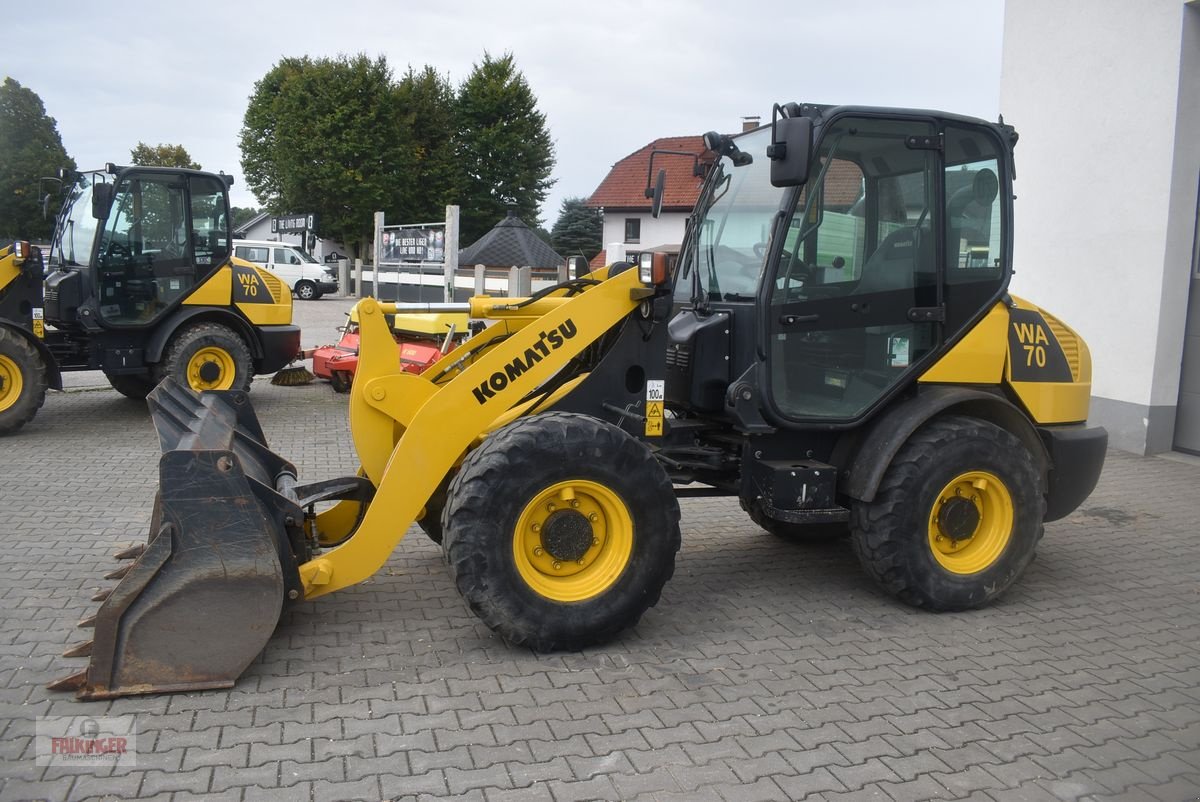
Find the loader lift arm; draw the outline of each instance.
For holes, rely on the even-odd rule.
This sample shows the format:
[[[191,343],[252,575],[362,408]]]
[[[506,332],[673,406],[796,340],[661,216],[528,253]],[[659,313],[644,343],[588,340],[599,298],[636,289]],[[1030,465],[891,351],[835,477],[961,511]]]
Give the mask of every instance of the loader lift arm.
[[[482,353],[445,384],[437,385],[422,376],[401,372],[395,362],[393,341],[382,316],[396,313],[396,305],[368,300],[359,303],[362,348],[359,371],[350,400],[350,421],[352,436],[364,470],[378,491],[348,540],[299,566],[306,598],[315,598],[362,581],[379,570],[403,537],[406,527],[397,522],[414,522],[439,483],[474,442],[524,398],[638,307],[644,289],[635,270],[628,270],[573,297],[550,296],[524,306],[482,297],[472,299],[472,316],[493,318],[502,329],[492,336],[507,336],[503,343]],[[317,516],[316,527],[327,537],[344,540],[335,523],[346,518],[344,510]],[[454,364],[469,343],[443,357],[446,364]]]
[[[70,648],[64,656],[90,658],[87,669],[51,684],[51,690],[72,690],[83,700],[135,694],[230,687],[265,646],[287,602],[321,596],[365,580],[380,569],[446,477],[472,447],[493,430],[567,393],[582,377],[556,382],[579,355],[595,344],[656,291],[641,284],[637,270],[627,270],[595,283],[570,283],[530,299],[473,298],[472,316],[495,321],[486,331],[446,355],[444,370],[430,377],[401,372],[385,315],[397,313],[397,305],[368,299],[357,304],[361,341],[359,372],[350,396],[350,425],[364,476],[298,486],[294,466],[268,450],[262,430],[243,392],[198,394],[167,380],[148,396],[162,448],[160,487],[147,544],[117,555],[130,563],[106,576],[120,584],[93,597],[102,607],[78,625],[94,629],[94,639]],[[311,514],[317,501],[337,501],[330,509]],[[203,626],[195,616],[197,599],[204,599]]]

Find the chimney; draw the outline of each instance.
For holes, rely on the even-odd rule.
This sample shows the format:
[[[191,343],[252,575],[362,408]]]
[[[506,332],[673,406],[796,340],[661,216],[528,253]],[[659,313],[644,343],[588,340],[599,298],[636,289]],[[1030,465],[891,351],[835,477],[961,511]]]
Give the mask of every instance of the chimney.
[[[755,129],[760,126],[760,115],[754,115],[752,116],[742,116],[742,132],[744,133]]]

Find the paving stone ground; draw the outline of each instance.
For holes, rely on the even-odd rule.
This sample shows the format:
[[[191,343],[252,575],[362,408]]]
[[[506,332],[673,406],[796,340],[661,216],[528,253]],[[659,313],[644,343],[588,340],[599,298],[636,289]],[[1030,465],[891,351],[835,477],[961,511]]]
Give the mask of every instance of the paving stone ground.
[[[985,611],[937,615],[908,609],[882,594],[863,574],[846,542],[807,547],[780,541],[754,527],[732,499],[682,501],[683,542],[674,579],[638,627],[607,646],[580,653],[543,655],[507,646],[473,617],[453,589],[439,550],[414,527],[380,574],[360,585],[307,604],[286,615],[264,652],[232,690],[82,703],[42,688],[76,664],[57,655],[81,636],[72,624],[95,606],[87,600],[119,547],[144,540],[156,482],[157,445],[143,406],[116,395],[93,376],[76,376],[70,393],[52,394],[34,424],[0,442],[0,535],[7,567],[0,576],[0,799],[320,800],[446,797],[477,800],[1017,799],[1196,799],[1200,785],[1200,461],[1111,454],[1099,488],[1081,510],[1048,528],[1037,559],[1018,586]],[[272,446],[299,465],[304,479],[340,475],[356,467],[345,423],[345,400],[323,383],[283,389],[259,379],[251,395]],[[39,768],[33,759],[35,716],[135,715],[139,755],[130,770]],[[348,301],[296,305],[308,346],[332,339]]]

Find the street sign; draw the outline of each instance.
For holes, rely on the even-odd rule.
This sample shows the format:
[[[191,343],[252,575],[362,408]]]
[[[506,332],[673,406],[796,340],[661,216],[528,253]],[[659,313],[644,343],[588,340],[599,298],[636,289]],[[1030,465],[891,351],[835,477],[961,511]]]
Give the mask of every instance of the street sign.
[[[316,217],[315,213],[303,213],[271,217],[271,233],[300,233],[315,230]]]

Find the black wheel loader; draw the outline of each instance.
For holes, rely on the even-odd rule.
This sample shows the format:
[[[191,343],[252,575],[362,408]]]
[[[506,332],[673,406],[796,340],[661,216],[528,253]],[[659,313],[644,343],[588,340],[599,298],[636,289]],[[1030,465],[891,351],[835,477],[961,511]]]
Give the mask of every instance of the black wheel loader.
[[[55,684],[84,698],[230,686],[268,641],[283,608],[356,584],[378,572],[414,520],[441,543],[454,581],[473,612],[510,643],[540,650],[577,649],[602,642],[638,621],[660,596],[680,545],[678,497],[700,494],[734,496],[761,527],[789,539],[848,535],[865,569],[888,593],[908,604],[939,612],[984,606],[1014,584],[1033,557],[1045,523],[1066,516],[1090,494],[1102,470],[1107,434],[1086,424],[1091,377],[1090,353],[1081,338],[1049,312],[1011,295],[1013,128],[930,110],[792,105],[776,107],[770,125],[738,136],[707,135],[704,185],[674,269],[654,252],[522,298],[477,297],[461,307],[489,325],[419,376],[400,372],[385,316],[417,306],[360,301],[361,359],[348,413],[361,468],[356,476],[308,483],[269,448],[243,391],[197,393],[168,377],[148,396],[163,449],[159,492],[146,545],[129,551],[90,626],[95,637],[71,652],[91,656],[87,669]]]
[[[63,175],[63,199],[49,253],[21,241],[0,249],[0,435],[16,431],[36,415],[49,389],[61,390],[64,371],[102,370],[117,392],[140,401],[162,379],[168,376],[196,390],[248,389],[253,375],[274,372],[288,364],[300,351],[300,329],[292,324],[291,293],[278,277],[232,256],[228,191],[232,177],[187,169],[107,166],[104,170]]]

